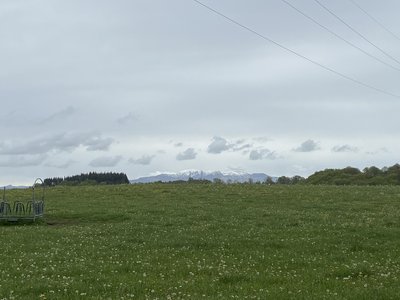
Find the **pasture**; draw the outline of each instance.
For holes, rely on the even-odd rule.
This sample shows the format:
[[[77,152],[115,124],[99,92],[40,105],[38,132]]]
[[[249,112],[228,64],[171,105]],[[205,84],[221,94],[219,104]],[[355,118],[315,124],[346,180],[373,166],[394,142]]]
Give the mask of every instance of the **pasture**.
[[[57,187],[46,190],[46,219],[34,224],[0,224],[0,299],[398,299],[400,292],[400,187],[392,186],[363,187],[309,186],[271,186],[252,184],[231,185],[215,184],[150,184],[140,185]],[[10,200],[30,197],[30,190],[15,190],[7,192]]]

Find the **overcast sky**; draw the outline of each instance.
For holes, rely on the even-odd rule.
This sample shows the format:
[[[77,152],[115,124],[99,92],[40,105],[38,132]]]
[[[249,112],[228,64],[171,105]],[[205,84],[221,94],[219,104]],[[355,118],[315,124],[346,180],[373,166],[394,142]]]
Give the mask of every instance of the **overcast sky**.
[[[92,171],[124,171],[130,179],[163,171],[173,172],[188,169],[259,172],[275,175],[309,175],[319,169],[352,166],[360,168],[372,165],[381,167],[399,163],[400,142],[399,125],[400,99],[364,87],[336,75],[274,45],[190,0],[67,0],[1,0],[0,5],[0,184],[30,184],[37,177],[65,176]],[[336,19],[313,0],[286,0],[336,34],[329,33],[280,0],[257,1],[205,0],[203,2],[249,28],[321,64],[356,80],[393,94],[400,94],[400,1],[356,0],[360,6],[394,34],[387,32],[349,0],[319,1],[363,35],[364,39]]]

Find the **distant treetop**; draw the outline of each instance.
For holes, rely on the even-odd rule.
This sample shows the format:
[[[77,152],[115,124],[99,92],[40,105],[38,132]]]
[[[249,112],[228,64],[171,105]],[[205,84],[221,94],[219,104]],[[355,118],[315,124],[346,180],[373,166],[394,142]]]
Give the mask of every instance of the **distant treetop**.
[[[66,177],[62,178],[60,177],[50,178],[46,178],[44,181],[45,185],[49,186],[62,185],[84,185],[107,184],[130,184],[129,179],[125,173],[118,173],[110,172],[104,173],[90,172],[90,173],[71,176]]]
[[[325,170],[316,172],[306,179],[305,183],[312,184],[344,185],[400,185],[400,164],[396,164],[392,166],[380,169],[374,166],[364,168],[362,172],[359,169],[351,167],[347,167],[343,169],[325,169]]]

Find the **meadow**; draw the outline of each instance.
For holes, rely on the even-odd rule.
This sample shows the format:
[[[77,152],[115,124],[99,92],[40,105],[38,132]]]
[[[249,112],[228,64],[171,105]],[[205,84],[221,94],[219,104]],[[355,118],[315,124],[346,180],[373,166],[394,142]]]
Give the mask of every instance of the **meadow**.
[[[144,185],[89,186],[75,187],[60,186],[46,189],[46,214],[44,220],[36,223],[0,224],[0,299],[398,299],[400,294],[400,187],[394,186],[291,186],[248,184],[150,184]],[[30,190],[14,190],[7,193],[9,200],[29,198]]]

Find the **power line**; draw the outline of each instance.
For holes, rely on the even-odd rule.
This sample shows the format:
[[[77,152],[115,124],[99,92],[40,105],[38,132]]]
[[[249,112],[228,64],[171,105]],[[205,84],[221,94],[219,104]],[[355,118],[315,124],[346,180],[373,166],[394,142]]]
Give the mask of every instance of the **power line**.
[[[360,6],[357,2],[353,0],[348,0],[351,2],[365,14],[377,24],[387,32],[393,36],[395,38],[400,41],[400,37],[394,33],[394,32],[389,29],[379,21],[373,16]]]
[[[318,0],[314,0],[314,2],[315,2],[325,10],[328,12],[342,23],[352,31],[362,38],[364,40],[377,49],[384,54],[384,55],[400,64],[400,61],[398,60],[394,57],[378,46],[374,43],[372,42],[357,30],[350,25],[336,14],[331,10],[323,4]]]
[[[219,16],[249,32],[257,36],[262,39],[267,41],[305,60],[313,64],[347,80],[374,91],[379,92],[386,95],[397,98],[400,98],[400,95],[395,94],[368,84],[344,74],[331,68],[309,58],[271,39],[246,26],[231,18],[211,7],[197,0],[191,0],[200,5]]]
[[[400,71],[400,68],[396,68],[398,67],[392,65],[369,53],[363,49],[344,38],[335,32],[319,22],[315,19],[296,7],[292,4],[286,0],[279,0],[284,3],[290,7],[303,16],[311,21],[325,30],[339,39],[343,41],[352,47],[358,50],[373,59],[395,70]]]

